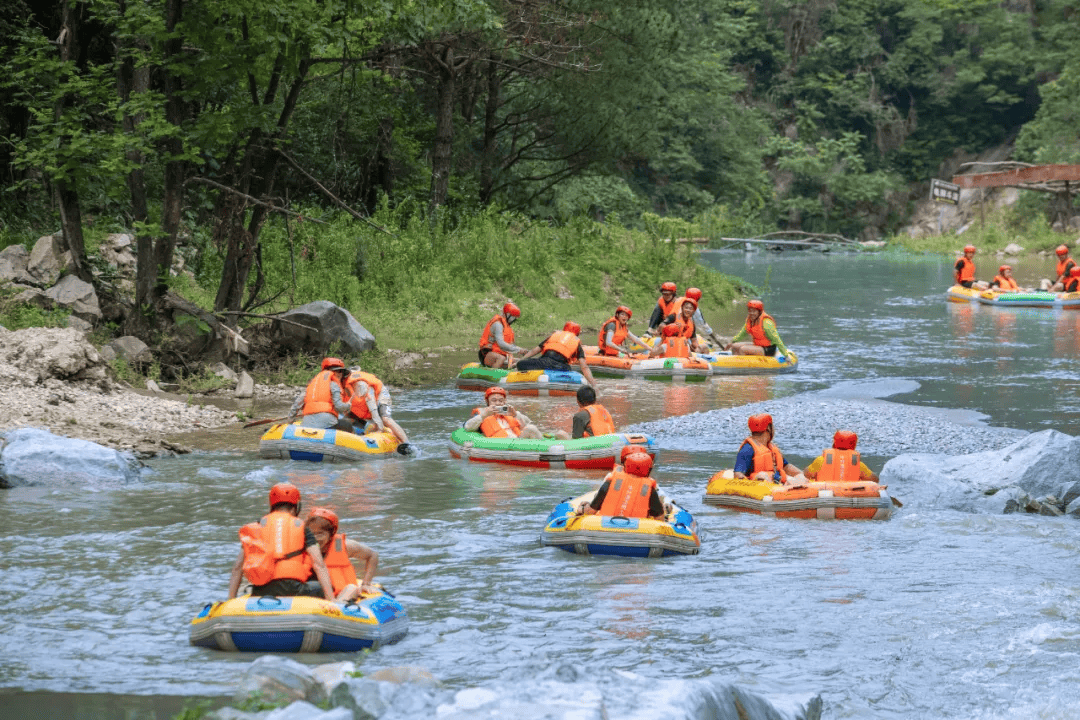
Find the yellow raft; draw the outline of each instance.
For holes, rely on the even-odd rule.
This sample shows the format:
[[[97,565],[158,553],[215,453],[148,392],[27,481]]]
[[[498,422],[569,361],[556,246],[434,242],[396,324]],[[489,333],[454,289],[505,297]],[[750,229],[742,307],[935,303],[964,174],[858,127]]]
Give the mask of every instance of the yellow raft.
[[[259,453],[261,457],[324,462],[350,462],[361,461],[372,457],[394,453],[401,442],[389,431],[376,431],[360,435],[340,430],[303,427],[299,424],[288,424],[280,423],[272,426],[260,439]]]
[[[885,486],[869,481],[845,482],[812,482],[802,487],[792,487],[748,478],[736,479],[732,470],[722,470],[710,479],[703,500],[704,504],[740,511],[772,516],[811,519],[852,519],[885,520],[891,516],[893,504]]]

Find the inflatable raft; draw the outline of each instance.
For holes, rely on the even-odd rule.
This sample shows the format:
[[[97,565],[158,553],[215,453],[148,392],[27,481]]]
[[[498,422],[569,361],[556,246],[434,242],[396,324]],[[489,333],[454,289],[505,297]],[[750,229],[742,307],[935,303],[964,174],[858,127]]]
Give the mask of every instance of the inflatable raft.
[[[980,304],[1002,307],[1080,308],[1080,293],[1057,293],[1049,292],[1005,293],[994,290],[981,290],[966,288],[960,285],[955,285],[946,292],[948,300],[954,302],[976,302]]]
[[[697,555],[700,550],[700,539],[696,531],[696,523],[688,512],[674,504],[664,504],[671,509],[663,521],[659,520],[593,515],[577,515],[575,509],[582,502],[590,502],[595,494],[595,490],[576,498],[564,500],[556,506],[547,519],[540,537],[541,544],[584,555],[612,555],[630,557],[662,557],[672,555]]]
[[[769,481],[760,481],[747,478],[735,479],[732,470],[723,470],[710,479],[703,500],[704,504],[740,511],[772,516],[811,519],[851,519],[884,520],[890,518],[893,505],[885,487],[874,482],[812,482],[803,487],[780,486]]]
[[[482,390],[497,385],[504,387],[509,395],[546,396],[573,396],[581,386],[587,383],[583,375],[575,371],[536,370],[530,371],[512,371],[492,368],[473,362],[463,366],[455,380],[457,388],[472,390]]]
[[[331,429],[308,428],[297,424],[282,424],[273,425],[261,438],[259,449],[260,457],[311,461],[316,462],[350,462],[361,461],[370,457],[391,454],[396,451],[400,443],[394,435],[387,431],[376,431],[362,435]]]
[[[189,639],[192,645],[227,651],[258,652],[352,652],[393,643],[404,637],[409,629],[406,610],[388,593],[381,591],[376,594],[365,594],[357,602],[344,603],[311,597],[242,596],[231,600],[208,604],[191,620]]]
[[[489,438],[478,432],[458,428],[452,433],[449,445],[449,452],[453,457],[478,462],[500,463],[533,468],[582,469],[612,469],[623,447],[630,444],[639,445],[654,459],[657,452],[656,442],[649,436],[640,434],[611,434],[571,440],[545,439],[540,440],[515,437],[501,438]]]
[[[636,377],[652,380],[671,381],[702,382],[708,379],[713,373],[708,363],[695,356],[688,358],[666,358],[662,357],[652,358],[631,356],[625,357],[606,356],[592,353],[586,348],[585,361],[595,377],[619,378]]]
[[[787,356],[779,355],[773,357],[759,356],[734,355],[729,352],[713,352],[697,355],[710,366],[713,375],[751,375],[784,374],[798,371],[798,359],[793,352]]]

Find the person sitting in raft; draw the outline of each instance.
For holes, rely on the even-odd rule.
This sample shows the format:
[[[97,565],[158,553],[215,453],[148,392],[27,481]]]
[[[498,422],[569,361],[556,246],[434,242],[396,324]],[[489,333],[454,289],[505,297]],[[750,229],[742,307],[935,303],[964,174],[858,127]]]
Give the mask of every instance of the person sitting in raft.
[[[350,410],[349,398],[343,391],[343,385],[348,372],[343,361],[339,358],[327,357],[321,363],[321,372],[310,381],[305,390],[298,394],[290,410],[290,417],[294,417],[302,411],[303,417],[301,423],[303,427],[322,428],[332,428],[352,432],[352,425],[344,418]]]
[[[363,593],[373,593],[377,590],[370,584],[378,566],[378,553],[371,548],[355,540],[347,539],[345,535],[338,533],[339,521],[338,515],[328,508],[316,507],[311,510],[305,524],[305,529],[311,532],[317,540],[324,559],[337,601],[347,602],[358,597]],[[352,562],[353,558],[364,564],[363,579],[359,581]],[[309,580],[309,584],[316,580],[313,575]]]
[[[1075,266],[1070,270],[1070,275],[1064,285],[1064,292],[1071,293],[1080,292],[1080,266]]]
[[[682,298],[679,315],[669,323],[664,324],[661,331],[662,341],[655,344],[649,356],[678,357],[689,358],[691,350],[698,352],[705,350],[696,342],[697,330],[693,317],[697,309],[697,304],[695,300],[688,298]]]
[[[576,395],[578,405],[581,409],[573,416],[571,438],[576,439],[601,435],[614,434],[616,430],[610,414],[604,406],[596,402],[596,392],[592,386],[586,385],[578,388]]]
[[[782,454],[773,442],[775,432],[771,415],[767,414],[757,414],[748,418],[748,424],[751,435],[745,439],[739,449],[734,466],[734,478],[752,477],[757,480],[770,481],[779,484],[804,485],[807,479],[800,469],[785,461]]]
[[[676,315],[678,306],[675,303],[677,291],[677,285],[671,281],[662,283],[660,290],[660,296],[655,307],[650,317],[647,334],[655,335],[659,333],[660,327],[668,318]]]
[[[975,280],[975,266],[973,258],[977,251],[974,245],[968,245],[963,248],[963,256],[957,260],[954,266],[954,275],[956,283],[966,288],[984,290],[988,288],[988,282]]]
[[[301,505],[299,488],[289,483],[278,483],[271,488],[269,494],[270,512],[257,523],[246,524],[240,531],[242,547],[230,574],[228,600],[236,597],[244,574],[252,583],[251,595],[256,596],[311,596],[334,600],[333,585],[317,540],[298,517]],[[310,586],[307,581],[313,572],[318,582]],[[263,576],[269,576],[268,580],[255,583]]]
[[[1066,292],[1065,286],[1069,279],[1072,268],[1077,266],[1070,256],[1068,247],[1065,245],[1059,245],[1055,251],[1058,259],[1055,268],[1055,280],[1052,282],[1045,279],[1041,283],[1041,288],[1052,292]]]
[[[702,292],[699,288],[692,287],[687,289],[685,297],[694,300],[698,306],[694,313],[692,318],[696,328],[697,332],[701,333],[710,338],[719,346],[723,344],[721,339],[708,324],[705,320],[700,309],[700,305]]]
[[[631,351],[626,348],[624,342],[627,338],[640,345],[644,345],[643,341],[628,330],[628,322],[632,315],[631,309],[626,306],[619,306],[616,310],[614,315],[602,324],[598,334],[598,351],[599,355],[611,356],[632,355]]]
[[[582,502],[577,509],[578,514],[592,515],[597,514],[608,517],[647,518],[663,520],[667,513],[659,493],[656,481],[649,474],[653,465],[652,458],[645,452],[634,452],[627,456],[621,469],[616,469],[605,478],[590,503]]]
[[[824,450],[821,456],[815,458],[803,473],[808,479],[823,482],[839,481],[843,482],[868,481],[877,483],[880,479],[860,460],[860,454],[855,450],[858,439],[857,434],[851,431],[839,430],[834,435],[832,447]]]
[[[575,358],[582,374],[590,385],[595,386],[595,381],[585,360],[584,348],[579,338],[581,327],[577,322],[567,321],[562,330],[554,332],[538,345],[524,354],[518,362],[517,367],[518,371],[550,370],[570,371],[570,361]],[[536,354],[541,356],[533,358]]]
[[[521,437],[531,439],[543,439],[544,436],[528,417],[507,404],[506,390],[498,385],[485,390],[486,407],[474,408],[472,416],[463,424],[464,429],[470,431],[478,431],[487,437]],[[562,430],[553,434],[560,439],[569,439],[569,435]]]
[[[750,300],[747,304],[747,319],[744,326],[736,336],[728,344],[722,345],[722,349],[729,350],[735,355],[753,355],[774,357],[779,353],[786,357],[791,354],[783,343],[778,333],[774,319],[764,311],[763,304],[761,300]],[[750,342],[743,341],[750,338]]]
[[[401,450],[402,446],[408,446],[409,442],[407,434],[391,417],[392,408],[390,395],[386,386],[377,376],[362,371],[361,366],[353,366],[345,381],[345,387],[349,394],[350,410],[347,417],[357,434],[363,434],[368,422],[375,424],[380,431],[388,430],[400,441],[399,452],[406,453],[409,449]]]
[[[1020,287],[1013,277],[1012,272],[1012,267],[1006,264],[999,267],[999,274],[994,277],[990,284],[990,289],[996,289],[1000,292],[1005,292],[1010,293],[1021,292]]]
[[[513,302],[506,302],[503,307],[501,314],[493,317],[484,328],[479,343],[479,362],[485,366],[495,368],[512,367],[514,354],[523,352],[524,349],[514,344],[514,333],[511,326],[522,315],[520,310]]]

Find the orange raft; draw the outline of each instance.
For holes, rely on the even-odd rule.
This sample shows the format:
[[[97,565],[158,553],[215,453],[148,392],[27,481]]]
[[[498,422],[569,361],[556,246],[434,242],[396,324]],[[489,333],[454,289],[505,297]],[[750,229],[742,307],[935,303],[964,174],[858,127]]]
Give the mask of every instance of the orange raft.
[[[709,481],[703,500],[704,504],[740,511],[785,518],[887,520],[891,515],[893,503],[884,486],[871,481],[841,482],[813,482],[801,487],[784,486],[748,478],[735,479],[732,470],[725,470],[715,474]]]

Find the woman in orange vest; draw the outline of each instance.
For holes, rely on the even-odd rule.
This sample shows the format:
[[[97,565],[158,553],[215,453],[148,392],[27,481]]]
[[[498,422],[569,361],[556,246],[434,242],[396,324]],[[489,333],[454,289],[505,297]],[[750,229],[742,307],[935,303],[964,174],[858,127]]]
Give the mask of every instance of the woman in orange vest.
[[[678,316],[670,323],[664,324],[661,331],[662,337],[666,339],[654,345],[650,354],[651,358],[660,355],[667,357],[690,357],[691,351],[700,352],[705,351],[697,342],[696,338],[697,330],[693,317],[697,309],[697,301],[689,297],[681,298]]]
[[[677,285],[673,282],[668,281],[662,284],[660,288],[660,296],[649,319],[649,327],[647,332],[654,335],[658,333],[661,325],[670,317],[675,315],[678,310],[675,303],[677,291]]]
[[[832,447],[827,449],[808,466],[804,473],[808,479],[824,482],[835,481],[865,481],[878,482],[879,478],[861,461],[860,454],[855,450],[858,439],[857,433],[839,429],[834,435]]]
[[[775,432],[771,415],[767,414],[756,414],[747,419],[751,435],[743,441],[736,458],[734,469],[734,478],[745,478],[751,476],[759,480],[771,480],[775,483],[782,484],[802,485],[806,483],[806,478],[800,469],[787,462],[776,445],[772,442]]]
[[[1080,292],[1080,266],[1075,266],[1070,270],[1070,275],[1064,285],[1064,291],[1069,293]]]
[[[734,355],[751,355],[775,357],[779,353],[786,357],[790,354],[779,335],[775,321],[770,314],[765,313],[762,301],[758,300],[750,300],[747,304],[747,318],[743,328],[723,349],[730,349]]]
[[[648,518],[663,520],[667,513],[658,490],[657,481],[649,476],[653,463],[649,455],[643,452],[629,454],[623,464],[622,470],[615,470],[602,482],[590,504],[583,503],[578,509],[579,514],[597,514],[609,517]]]
[[[1001,292],[1009,292],[1007,293],[1022,292],[1019,286],[1012,275],[1012,267],[1009,265],[1003,265],[999,267],[999,274],[994,278],[990,284],[990,288],[996,288]]]
[[[587,385],[579,388],[576,393],[577,403],[581,409],[573,416],[571,438],[576,439],[617,433],[610,414],[604,406],[596,402],[596,394],[593,387]]]
[[[474,408],[471,416],[463,425],[464,429],[470,431],[479,431],[487,437],[521,437],[533,439],[543,439],[543,435],[528,417],[507,403],[506,390],[500,386],[492,386],[485,391],[486,406],[482,408]],[[570,439],[566,433],[561,431],[555,435],[563,439]]]
[[[966,245],[963,249],[963,256],[957,260],[954,266],[954,278],[956,283],[966,288],[973,289],[984,290],[988,288],[989,284],[984,281],[979,281],[975,279],[975,266],[973,258],[977,251],[974,245]]]
[[[514,333],[511,326],[522,315],[520,310],[513,302],[506,302],[502,309],[502,314],[494,316],[483,329],[479,344],[478,358],[481,364],[492,368],[513,367],[513,354],[522,352],[524,349],[514,344]]]
[[[363,593],[373,593],[376,589],[370,584],[378,566],[378,553],[371,548],[355,540],[347,539],[345,535],[338,533],[339,521],[338,515],[328,508],[316,507],[311,510],[305,524],[305,528],[312,533],[318,542],[331,580],[336,600],[344,602],[357,598]],[[352,559],[362,562],[364,568],[362,580],[358,580]]]
[[[589,384],[595,387],[595,381],[585,360],[584,347],[578,338],[582,327],[574,321],[567,321],[562,330],[554,332],[538,345],[523,355],[517,364],[518,371],[547,370],[571,371],[570,361],[576,359],[581,373]]]
[[[623,344],[627,338],[640,345],[644,344],[642,340],[628,331],[628,322],[632,315],[632,311],[627,306],[619,306],[616,310],[614,315],[602,324],[598,334],[598,353],[602,355],[615,356],[622,354],[628,355],[632,354]]]
[[[1056,279],[1051,283],[1045,280],[1042,284],[1044,288],[1054,292],[1059,292],[1068,291],[1064,288],[1070,277],[1072,268],[1077,265],[1069,255],[1069,248],[1065,245],[1059,245],[1055,251],[1058,259],[1055,268],[1055,275]]]
[[[290,410],[290,418],[302,412],[303,416],[301,426],[317,428],[334,428],[351,432],[353,427],[344,418],[350,410],[347,393],[343,392],[343,384],[348,372],[341,358],[327,357],[321,362],[322,369],[297,396]]]
[[[241,529],[242,548],[230,575],[228,600],[237,596],[246,565],[250,566],[257,557],[264,561],[258,569],[271,575],[270,581],[252,585],[251,595],[300,596],[323,597],[328,600],[334,600],[332,583],[317,541],[298,518],[301,503],[299,489],[290,483],[280,483],[271,487],[269,495],[270,512],[258,523],[253,523]],[[313,572],[318,581],[317,585],[310,585],[306,582]]]

